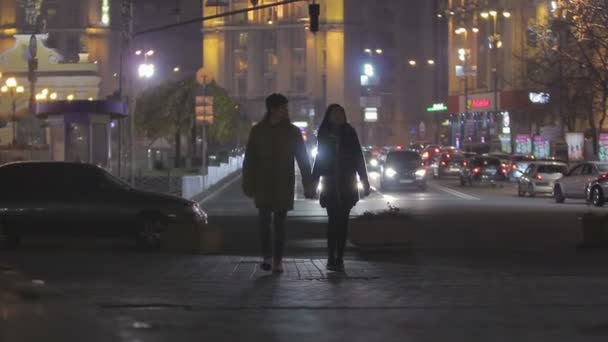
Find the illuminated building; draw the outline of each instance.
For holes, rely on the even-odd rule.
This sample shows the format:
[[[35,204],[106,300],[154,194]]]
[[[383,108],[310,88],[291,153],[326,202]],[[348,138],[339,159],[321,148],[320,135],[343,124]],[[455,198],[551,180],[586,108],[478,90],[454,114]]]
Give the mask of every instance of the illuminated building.
[[[307,30],[308,20],[308,2],[304,1],[220,19],[207,21],[203,25],[203,65],[207,73],[242,104],[245,112],[256,122],[264,113],[264,99],[269,93],[278,92],[286,94],[290,100],[291,117],[295,121],[309,121],[311,129],[318,125],[328,104],[339,103],[345,107],[351,123],[357,128],[366,144],[403,144],[412,139],[411,128],[424,118],[424,107],[433,100],[435,85],[431,64],[426,64],[427,60],[436,58],[432,36],[434,21],[433,2],[394,0],[379,1],[359,0],[321,0],[320,32],[313,34]],[[252,6],[248,0],[225,0],[221,1],[206,1],[202,11],[205,16]],[[364,64],[373,64],[379,81],[373,88],[361,86]],[[378,121],[364,122],[365,108],[371,105]],[[413,69],[406,61],[414,57],[426,66]],[[362,97],[373,97],[371,104],[362,103]],[[275,2],[267,0],[259,4]]]

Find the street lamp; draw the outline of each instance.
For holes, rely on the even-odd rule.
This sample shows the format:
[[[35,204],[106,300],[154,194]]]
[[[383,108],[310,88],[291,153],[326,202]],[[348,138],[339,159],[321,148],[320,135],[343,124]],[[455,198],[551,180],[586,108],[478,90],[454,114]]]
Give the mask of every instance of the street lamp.
[[[12,103],[12,123],[13,121],[12,127],[13,135],[12,144],[14,148],[17,144],[16,115],[16,102],[18,97],[22,95],[25,91],[24,87],[19,85],[17,81],[13,76],[5,81],[5,85],[0,88],[0,90],[3,94],[7,94],[11,97]]]
[[[417,64],[418,63],[414,60],[409,60],[409,62],[408,62],[410,66],[415,67]]]
[[[435,63],[436,62],[432,59],[430,59],[426,62],[430,65],[434,65]]]

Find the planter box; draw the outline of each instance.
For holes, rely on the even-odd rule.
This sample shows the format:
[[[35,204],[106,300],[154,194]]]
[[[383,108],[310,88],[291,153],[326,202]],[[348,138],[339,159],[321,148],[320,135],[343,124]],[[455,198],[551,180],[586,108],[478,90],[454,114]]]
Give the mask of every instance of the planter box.
[[[176,253],[207,254],[216,254],[221,252],[223,248],[223,235],[222,231],[219,227],[206,224],[201,226],[189,225],[182,225],[170,227],[163,232],[161,240],[161,250],[165,252]]]
[[[578,217],[581,223],[582,243],[582,247],[608,247],[608,216],[583,215]]]
[[[349,241],[354,245],[362,247],[385,246],[395,246],[409,244],[412,240],[412,231],[409,226],[411,223],[411,218],[407,216],[394,216],[396,217],[359,218],[351,220],[349,230]]]

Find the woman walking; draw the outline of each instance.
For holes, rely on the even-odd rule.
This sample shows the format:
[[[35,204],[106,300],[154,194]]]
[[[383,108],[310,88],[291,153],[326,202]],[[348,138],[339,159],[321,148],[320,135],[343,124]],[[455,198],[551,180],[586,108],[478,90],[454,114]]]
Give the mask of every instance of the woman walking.
[[[343,107],[337,104],[332,104],[327,109],[322,123],[318,131],[318,141],[317,154],[313,169],[313,180],[321,187],[320,202],[321,206],[327,210],[328,216],[328,228],[327,235],[328,253],[327,270],[344,271],[344,249],[347,241],[349,215],[351,210],[359,200],[359,193],[357,175],[363,185],[365,197],[370,194],[370,187],[364,159],[360,143],[355,129],[347,123],[346,113]]]

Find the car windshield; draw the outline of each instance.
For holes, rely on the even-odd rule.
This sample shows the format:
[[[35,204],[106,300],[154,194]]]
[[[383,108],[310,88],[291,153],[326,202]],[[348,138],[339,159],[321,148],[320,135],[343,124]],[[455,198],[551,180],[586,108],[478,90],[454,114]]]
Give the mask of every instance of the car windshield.
[[[564,165],[539,165],[538,168],[537,172],[540,173],[545,173],[549,174],[554,173],[559,173],[563,174],[567,173],[567,167]]]
[[[387,159],[387,163],[390,164],[399,164],[417,162],[421,162],[421,158],[420,157],[417,153],[408,151],[403,151],[405,152],[392,152],[388,154]]]

